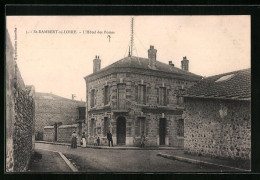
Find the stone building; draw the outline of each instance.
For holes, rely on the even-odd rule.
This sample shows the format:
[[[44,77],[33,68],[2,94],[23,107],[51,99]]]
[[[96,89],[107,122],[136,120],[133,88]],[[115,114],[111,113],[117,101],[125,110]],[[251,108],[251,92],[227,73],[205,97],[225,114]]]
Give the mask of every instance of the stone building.
[[[242,70],[218,75],[206,78],[188,89],[184,96],[185,111],[183,115],[184,121],[184,148],[185,152],[200,155],[206,155],[216,157],[231,159],[238,159],[251,160],[251,112],[250,108],[251,96],[251,80],[250,69],[245,70]]]
[[[86,103],[82,101],[78,101],[58,96],[51,93],[44,93],[36,92],[35,95],[35,132],[36,140],[42,140],[55,141],[64,140],[64,138],[58,135],[58,128],[62,125],[66,125],[77,124],[80,126],[85,120],[85,105]],[[53,135],[47,133],[51,133],[49,126],[53,127]],[[45,137],[44,137],[44,131],[45,129]],[[69,130],[69,137],[71,134]],[[45,128],[43,127],[48,126]]]
[[[161,145],[183,147],[183,127],[182,110],[183,112],[182,99],[178,97],[182,90],[191,86],[201,79],[201,77],[192,73],[188,72],[188,64],[189,60],[185,57],[182,63],[183,70],[175,67],[171,60],[168,65],[159,61],[156,59],[157,50],[151,45],[148,54],[148,58],[135,57],[130,55],[100,70],[101,64],[101,60],[98,55],[93,61],[93,73],[85,77],[86,85],[87,108],[86,113],[86,129],[88,133],[88,143],[93,143],[99,136],[101,140],[101,144],[107,144],[106,135],[108,131],[112,132],[114,144],[134,146],[139,146],[140,142],[140,137],[143,132],[147,136],[146,145],[151,146],[157,146]]]
[[[6,172],[22,172],[26,171],[31,157],[34,151],[34,91],[35,93],[34,86],[27,86],[25,85],[16,62],[16,58],[14,55],[14,49],[11,42],[10,37],[8,32],[6,32],[6,55],[5,53],[6,64],[5,75],[6,73],[5,85],[6,89],[5,90],[5,104],[6,102],[5,111],[5,124],[6,150],[5,154],[6,160],[5,168]]]

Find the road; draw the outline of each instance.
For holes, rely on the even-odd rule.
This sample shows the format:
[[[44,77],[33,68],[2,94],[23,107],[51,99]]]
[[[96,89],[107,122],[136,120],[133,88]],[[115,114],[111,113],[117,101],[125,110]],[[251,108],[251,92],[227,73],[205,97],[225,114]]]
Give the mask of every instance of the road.
[[[155,155],[160,152],[167,153],[167,151],[174,151],[172,150],[132,150],[100,149],[84,148],[70,149],[70,147],[59,145],[46,144],[36,143],[36,149],[43,149],[62,152],[69,160],[76,164],[79,171],[84,172],[222,172],[222,170],[225,172],[232,171],[229,169],[222,169],[214,167],[207,167],[180,161],[167,159],[162,157]],[[176,154],[181,153],[181,150],[175,150]]]

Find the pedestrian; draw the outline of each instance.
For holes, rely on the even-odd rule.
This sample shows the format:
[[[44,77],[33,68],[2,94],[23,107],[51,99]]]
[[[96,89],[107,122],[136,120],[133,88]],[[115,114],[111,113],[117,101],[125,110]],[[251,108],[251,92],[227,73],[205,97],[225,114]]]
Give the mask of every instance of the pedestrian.
[[[141,147],[144,147],[145,143],[145,137],[144,132],[142,132],[141,139]]]
[[[72,133],[72,139],[71,148],[74,148],[72,149],[77,148],[77,135],[75,131]]]
[[[99,146],[100,142],[100,138],[98,137],[96,141],[97,141],[97,146]]]
[[[83,132],[82,137],[82,147],[86,147],[86,137],[85,132]]]
[[[112,134],[110,132],[110,131],[107,133],[108,145],[110,148],[110,141],[113,148],[113,143]]]

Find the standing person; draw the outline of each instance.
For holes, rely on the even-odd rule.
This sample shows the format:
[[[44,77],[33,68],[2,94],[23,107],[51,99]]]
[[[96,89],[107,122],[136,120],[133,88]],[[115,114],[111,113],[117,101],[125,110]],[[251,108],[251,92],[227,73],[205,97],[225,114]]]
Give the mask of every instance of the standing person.
[[[77,148],[77,135],[75,131],[72,133],[72,139],[71,148],[74,148],[72,149]]]
[[[113,143],[112,134],[110,132],[110,131],[107,133],[108,145],[110,148],[110,141],[113,148]]]
[[[97,141],[97,146],[99,146],[100,142],[100,138],[98,137],[96,141]]]
[[[141,147],[144,147],[145,143],[145,137],[144,132],[142,132],[141,139]]]
[[[85,132],[83,132],[82,137],[82,147],[86,147],[86,139]]]

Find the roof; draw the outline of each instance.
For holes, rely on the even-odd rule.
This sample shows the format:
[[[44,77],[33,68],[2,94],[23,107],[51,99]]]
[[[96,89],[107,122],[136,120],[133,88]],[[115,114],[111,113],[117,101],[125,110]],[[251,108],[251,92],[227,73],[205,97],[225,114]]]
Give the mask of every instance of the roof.
[[[85,103],[87,103],[83,101],[79,101],[66,98],[50,93],[48,93],[36,92],[35,95],[35,99],[39,99],[54,100],[64,100],[71,101],[79,103],[80,108],[81,107],[85,107]]]
[[[132,57],[126,57],[120,60],[119,60],[112,64],[104,68],[103,68],[97,72],[89,75],[88,77],[93,75],[98,74],[105,71],[109,69],[116,68],[131,68],[148,70],[160,72],[175,74],[177,74],[189,77],[194,77],[200,80],[201,76],[195,74],[190,72],[185,71],[181,69],[165,63],[159,62],[161,61],[156,60],[156,67],[155,69],[150,67],[149,64],[149,59],[140,57],[130,56]]]
[[[235,71],[223,74],[208,77],[203,79],[194,85],[189,88],[184,95],[184,97],[208,98],[225,99],[246,100],[251,100],[251,69],[245,69],[243,70]]]

